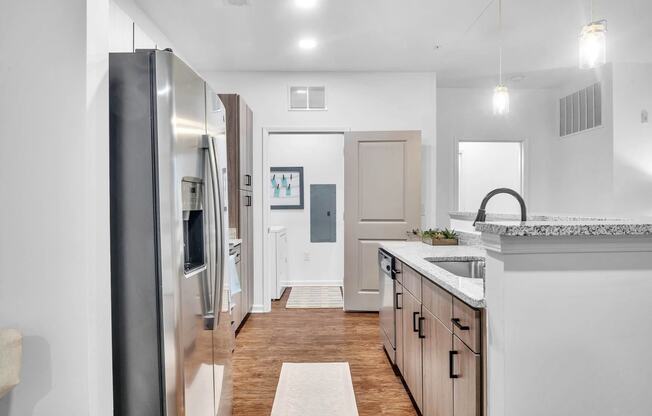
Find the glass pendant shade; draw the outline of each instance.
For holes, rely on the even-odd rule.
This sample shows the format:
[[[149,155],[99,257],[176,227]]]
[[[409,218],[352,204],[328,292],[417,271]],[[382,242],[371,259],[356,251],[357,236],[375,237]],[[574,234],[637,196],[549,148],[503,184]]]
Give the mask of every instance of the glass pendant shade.
[[[507,87],[501,84],[495,87],[493,97],[493,111],[494,115],[505,115],[509,113],[509,109],[510,105],[509,101],[509,92]]]
[[[580,69],[589,69],[598,67],[606,63],[606,21],[603,20],[590,23],[582,28],[579,40],[579,65]]]

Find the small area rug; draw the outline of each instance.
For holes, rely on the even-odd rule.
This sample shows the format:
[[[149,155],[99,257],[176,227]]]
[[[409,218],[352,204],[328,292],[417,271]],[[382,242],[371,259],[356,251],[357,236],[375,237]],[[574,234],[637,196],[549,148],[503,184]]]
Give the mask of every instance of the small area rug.
[[[343,308],[343,301],[341,288],[338,286],[297,286],[292,288],[288,300],[286,304],[286,308]]]
[[[271,416],[358,416],[356,403],[349,366],[348,362],[338,363],[283,363],[274,401]]]

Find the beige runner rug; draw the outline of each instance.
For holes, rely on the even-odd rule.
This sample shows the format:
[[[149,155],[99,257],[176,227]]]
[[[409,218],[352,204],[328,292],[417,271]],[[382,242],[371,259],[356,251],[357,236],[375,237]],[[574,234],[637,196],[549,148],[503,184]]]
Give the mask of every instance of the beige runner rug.
[[[274,401],[271,416],[358,416],[354,392],[348,363],[283,363]]]
[[[343,309],[343,300],[340,286],[294,286],[291,290],[288,300],[286,304],[286,308],[334,308]]]

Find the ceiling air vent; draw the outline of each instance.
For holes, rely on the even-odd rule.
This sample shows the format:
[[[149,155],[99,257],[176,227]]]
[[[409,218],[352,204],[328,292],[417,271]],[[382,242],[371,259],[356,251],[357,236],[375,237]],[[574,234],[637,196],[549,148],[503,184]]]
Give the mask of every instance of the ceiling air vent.
[[[560,99],[560,137],[562,137],[597,127],[602,126],[602,107],[601,84],[597,83]]]
[[[289,89],[289,110],[326,110],[325,86],[291,86]]]

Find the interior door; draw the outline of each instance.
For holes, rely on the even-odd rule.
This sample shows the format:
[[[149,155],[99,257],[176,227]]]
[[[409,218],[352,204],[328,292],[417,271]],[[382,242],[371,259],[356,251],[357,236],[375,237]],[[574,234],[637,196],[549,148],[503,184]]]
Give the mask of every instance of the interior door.
[[[405,240],[407,231],[420,226],[421,185],[421,131],[383,131],[379,132],[346,132],[344,153],[345,159],[345,259],[344,282],[344,309],[350,311],[378,311],[380,302],[377,257],[379,242],[383,240]]]

